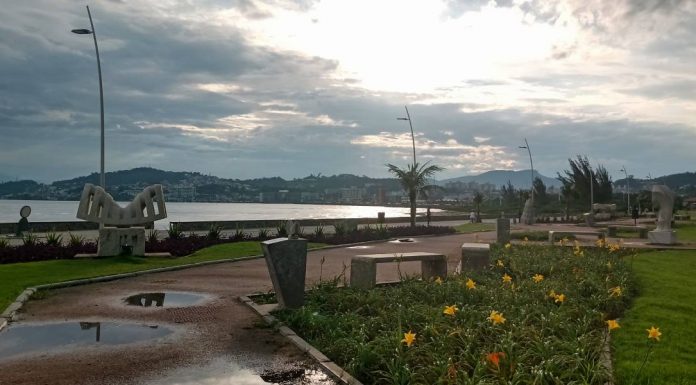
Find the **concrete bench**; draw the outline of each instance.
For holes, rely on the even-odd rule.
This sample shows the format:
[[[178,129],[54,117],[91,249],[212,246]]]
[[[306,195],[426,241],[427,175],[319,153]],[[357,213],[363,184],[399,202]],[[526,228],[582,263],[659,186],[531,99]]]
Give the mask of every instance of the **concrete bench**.
[[[608,229],[608,236],[612,237],[616,237],[618,231],[625,231],[638,232],[640,238],[647,239],[648,235],[648,229],[644,226],[620,225],[610,225],[606,228]]]
[[[421,275],[424,280],[429,280],[438,277],[445,278],[447,275],[447,258],[445,255],[425,252],[409,252],[405,253],[377,254],[352,256],[351,263],[350,286],[353,287],[366,289],[373,288],[376,284],[376,265],[379,263],[386,263],[416,261],[421,261]]]
[[[602,231],[563,231],[551,230],[548,237],[549,243],[554,244],[557,237],[563,237],[569,235],[578,235],[595,236],[599,239],[605,238],[605,233]]]
[[[486,243],[463,243],[461,249],[461,260],[457,270],[460,274],[466,270],[478,270],[476,271],[484,270],[490,263],[490,245]]]

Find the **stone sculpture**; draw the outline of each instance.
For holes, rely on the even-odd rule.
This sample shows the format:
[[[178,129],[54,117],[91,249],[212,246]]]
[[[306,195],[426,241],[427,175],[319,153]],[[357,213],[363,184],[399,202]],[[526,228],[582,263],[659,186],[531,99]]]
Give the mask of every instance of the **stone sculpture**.
[[[77,218],[92,222],[101,223],[107,226],[125,226],[144,225],[167,217],[162,186],[158,184],[146,187],[143,192],[139,193],[126,207],[121,207],[116,203],[111,195],[104,191],[101,187],[90,184],[86,184],[82,193],[78,209]]]
[[[532,225],[535,223],[535,217],[533,203],[531,198],[528,198],[525,203],[522,215],[520,219],[520,220],[523,224]]]
[[[262,242],[261,244],[278,303],[281,308],[300,308],[304,303],[304,297],[306,270],[307,248],[307,240],[300,238],[278,238]]]
[[[671,228],[673,209],[675,194],[665,185],[652,185],[652,201],[654,206],[658,206],[659,210],[657,216],[657,228],[647,234],[650,243],[663,244],[676,244],[676,233]]]
[[[140,193],[125,207],[121,207],[114,201],[113,197],[102,188],[91,184],[85,184],[78,208],[77,218],[101,224],[105,227],[99,229],[98,256],[113,256],[122,254],[145,255],[145,225],[167,217],[162,186],[158,185],[148,186]]]

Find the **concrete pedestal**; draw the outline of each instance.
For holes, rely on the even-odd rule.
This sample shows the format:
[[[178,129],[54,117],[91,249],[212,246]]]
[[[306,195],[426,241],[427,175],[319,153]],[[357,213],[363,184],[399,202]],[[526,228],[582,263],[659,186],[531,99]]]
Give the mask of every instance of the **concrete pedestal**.
[[[267,265],[279,305],[285,308],[297,308],[302,306],[304,302],[307,248],[307,240],[299,238],[295,239],[281,238],[265,241],[261,243]]]
[[[677,243],[676,232],[672,230],[656,230],[648,232],[648,237],[649,243],[658,244],[671,245]]]
[[[490,245],[483,243],[463,243],[461,249],[461,260],[457,270],[462,273],[466,270],[474,270],[478,271],[483,270],[490,264]]]
[[[105,227],[99,230],[98,250],[96,254],[100,257],[118,256],[116,255],[128,254],[142,257],[145,253],[145,231],[144,227],[119,228],[109,227]]]
[[[503,245],[507,244],[510,240],[510,220],[505,218],[497,218],[496,221],[496,241],[499,245]]]

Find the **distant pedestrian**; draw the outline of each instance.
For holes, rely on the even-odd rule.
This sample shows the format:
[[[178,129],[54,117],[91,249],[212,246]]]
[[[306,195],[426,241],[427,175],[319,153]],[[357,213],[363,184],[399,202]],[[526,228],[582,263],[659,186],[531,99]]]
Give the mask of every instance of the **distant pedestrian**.
[[[471,223],[475,223],[477,218],[476,217],[476,213],[473,211],[471,211],[469,216],[470,220]]]
[[[639,216],[639,211],[637,205],[634,205],[632,209],[632,217],[634,220],[634,225],[637,225],[637,220]]]
[[[431,218],[431,211],[429,207],[428,207],[426,212],[427,226],[430,226]]]

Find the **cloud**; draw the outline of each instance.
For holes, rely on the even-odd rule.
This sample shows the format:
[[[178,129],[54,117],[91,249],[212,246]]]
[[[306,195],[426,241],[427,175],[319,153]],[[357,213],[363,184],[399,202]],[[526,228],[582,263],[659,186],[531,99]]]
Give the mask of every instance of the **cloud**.
[[[408,122],[397,121],[408,104],[416,136],[418,158],[447,166],[442,178],[495,169],[527,168],[528,156],[517,148],[528,138],[536,167],[549,176],[566,167],[567,159],[581,153],[613,170],[625,167],[655,174],[687,170],[696,160],[689,145],[696,131],[693,63],[695,59],[696,5],[687,1],[450,1],[404,5],[395,19],[393,3],[313,1],[171,1],[97,1],[91,7],[100,43],[106,106],[107,170],[123,169],[146,165],[174,170],[190,170],[237,178],[266,176],[301,177],[313,172],[387,176],[385,164],[407,162],[412,155]],[[0,27],[0,164],[15,175],[52,180],[96,171],[99,158],[99,101],[94,52],[90,38],[68,32],[88,23],[84,8],[73,3],[38,0],[30,3],[10,2],[3,7],[8,18]],[[412,29],[415,20],[422,28]]]

